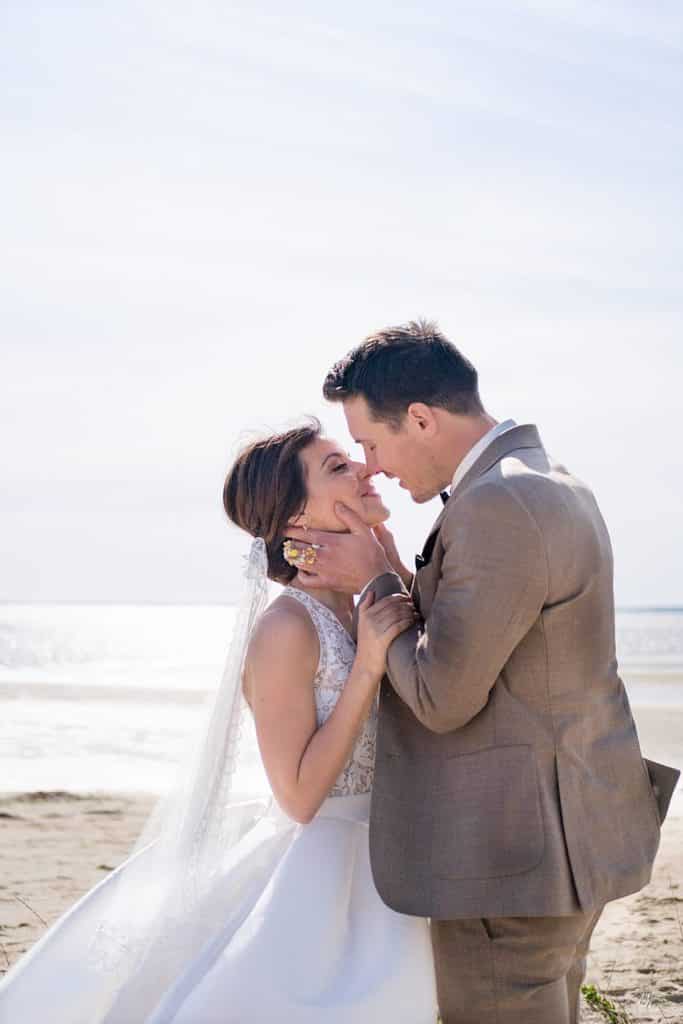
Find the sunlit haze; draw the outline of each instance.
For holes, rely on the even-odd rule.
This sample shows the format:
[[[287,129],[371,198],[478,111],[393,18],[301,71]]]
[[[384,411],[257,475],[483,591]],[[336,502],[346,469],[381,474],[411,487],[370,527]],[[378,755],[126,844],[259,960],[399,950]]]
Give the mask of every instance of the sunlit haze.
[[[537,424],[548,451],[593,488],[608,524],[615,550],[617,603],[624,605],[683,605],[683,489],[680,412],[683,369],[680,208],[683,12],[679,4],[506,2],[370,4],[168,2],[36,3],[29,0],[3,9],[4,61],[0,72],[2,232],[0,601],[228,602],[235,598],[247,537],[226,523],[220,500],[224,475],[239,445],[255,434],[289,425],[311,412],[358,458],[339,409],[322,401],[320,385],[331,364],[372,330],[419,316],[432,317],[478,366],[484,403],[492,416]],[[379,480],[403,557],[410,562],[441,505],[415,506],[396,481]]]

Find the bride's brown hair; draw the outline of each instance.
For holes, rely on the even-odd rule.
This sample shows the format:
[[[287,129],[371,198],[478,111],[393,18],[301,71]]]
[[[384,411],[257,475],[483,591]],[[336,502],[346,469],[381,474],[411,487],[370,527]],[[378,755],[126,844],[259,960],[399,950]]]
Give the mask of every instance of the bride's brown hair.
[[[299,427],[252,442],[240,452],[228,473],[223,488],[223,506],[229,519],[252,536],[263,538],[267,548],[269,578],[285,585],[296,577],[296,569],[288,564],[283,557],[282,545],[287,536],[288,522],[302,513],[307,499],[306,470],[299,453],[322,435],[322,425],[316,417],[309,417],[309,422]]]

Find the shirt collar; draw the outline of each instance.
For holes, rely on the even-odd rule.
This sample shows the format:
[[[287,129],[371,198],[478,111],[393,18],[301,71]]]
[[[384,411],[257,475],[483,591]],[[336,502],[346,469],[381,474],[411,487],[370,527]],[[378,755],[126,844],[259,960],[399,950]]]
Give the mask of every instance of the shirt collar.
[[[518,425],[513,419],[508,419],[492,427],[485,435],[484,434],[466,454],[456,469],[451,484],[451,493],[474,463],[485,450],[497,437]]]

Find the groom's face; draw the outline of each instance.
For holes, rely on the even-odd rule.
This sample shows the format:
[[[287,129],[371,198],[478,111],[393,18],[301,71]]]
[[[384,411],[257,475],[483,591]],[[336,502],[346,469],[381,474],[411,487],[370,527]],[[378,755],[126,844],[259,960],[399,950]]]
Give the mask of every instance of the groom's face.
[[[410,416],[406,415],[398,431],[386,422],[379,422],[372,418],[368,404],[363,396],[355,396],[342,402],[350,433],[356,442],[362,445],[368,474],[382,473],[389,478],[397,478],[401,487],[409,491],[413,500],[418,503],[426,502],[438,494],[443,484],[435,468],[428,440]]]

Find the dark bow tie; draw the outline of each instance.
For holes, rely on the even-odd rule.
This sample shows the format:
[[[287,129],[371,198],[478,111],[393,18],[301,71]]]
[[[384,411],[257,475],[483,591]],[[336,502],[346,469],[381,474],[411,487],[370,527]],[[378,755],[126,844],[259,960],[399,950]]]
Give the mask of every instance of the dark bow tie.
[[[431,557],[438,534],[438,530],[431,533],[427,540],[423,549],[422,553],[415,556],[415,564],[418,571],[427,565]],[[440,496],[444,505],[446,504],[450,497],[448,491],[441,491]]]

